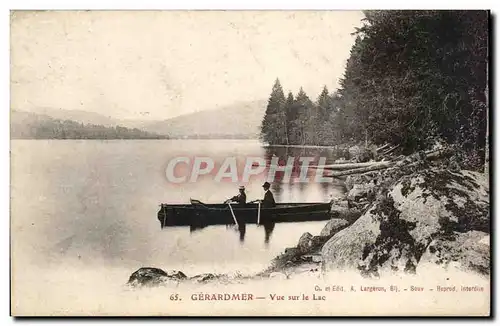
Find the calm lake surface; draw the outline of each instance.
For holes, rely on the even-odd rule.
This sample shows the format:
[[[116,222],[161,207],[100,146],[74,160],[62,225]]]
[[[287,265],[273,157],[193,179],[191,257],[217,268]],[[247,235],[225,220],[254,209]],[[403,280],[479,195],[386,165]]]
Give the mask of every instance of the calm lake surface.
[[[131,289],[125,286],[130,274],[139,268],[147,266],[181,270],[189,276],[207,272],[251,274],[267,267],[271,259],[288,247],[294,246],[303,232],[318,234],[326,222],[277,223],[268,244],[264,242],[264,228],[248,225],[243,243],[235,230],[224,226],[213,226],[190,233],[189,228],[160,229],[157,213],[160,203],[187,203],[191,197],[207,202],[219,202],[236,194],[239,183],[213,181],[213,175],[207,175],[196,182],[173,185],[165,178],[165,166],[175,156],[210,156],[220,163],[228,156],[236,156],[239,160],[248,156],[260,156],[269,159],[273,154],[283,158],[287,156],[326,156],[331,161],[335,156],[328,150],[308,149],[264,148],[256,141],[204,140],[118,141],[94,141],[16,140],[11,142],[11,209],[12,291],[11,304],[15,313],[25,315],[78,315],[171,313],[176,310],[167,299],[175,290],[186,295],[184,310],[209,315],[217,308],[220,313],[224,308],[210,302],[194,306],[187,296],[194,291],[220,291],[225,285],[218,284],[197,285],[181,284],[176,288]],[[326,201],[341,194],[343,188],[337,184],[294,183],[288,184],[276,182],[272,187],[277,201]],[[288,290],[296,293],[312,291],[318,279],[308,278],[281,281],[272,279],[232,286],[226,291],[247,291],[264,294]],[[261,185],[264,175],[245,183],[249,201],[263,196]],[[325,306],[326,311],[335,307],[343,311],[349,308],[358,297]],[[367,283],[358,274],[345,277],[345,284]],[[255,307],[242,302],[237,308],[231,301],[230,308],[251,313]],[[409,308],[416,300],[411,296],[405,301]],[[268,303],[263,302],[261,308],[266,310]],[[381,298],[381,308],[388,299]],[[332,282],[343,282],[336,276]],[[434,308],[435,302],[431,300],[428,305]]]
[[[213,174],[200,177],[196,183],[171,184],[166,178],[165,169],[171,159],[178,156],[207,156],[215,160],[218,167],[227,156],[236,156],[238,162],[243,162],[247,156],[259,156],[268,159],[274,155],[284,158],[288,156],[327,156],[329,162],[335,158],[331,150],[294,148],[265,148],[256,140],[118,140],[103,141],[85,140],[12,140],[11,145],[11,217],[13,272],[18,281],[39,278],[46,270],[55,271],[111,269],[122,270],[119,282],[123,283],[132,272],[143,266],[153,266],[165,269],[178,269],[190,276],[205,272],[228,272],[255,273],[266,267],[271,259],[288,247],[295,246],[301,234],[307,232],[318,234],[326,222],[281,223],[276,225],[268,245],[264,241],[265,233],[263,227],[247,225],[245,239],[241,243],[238,232],[224,226],[213,226],[193,232],[186,228],[173,228],[161,229],[157,216],[160,203],[188,203],[190,197],[209,203],[219,203],[236,194],[241,183],[215,182]],[[272,189],[277,202],[311,202],[326,201],[341,194],[342,186],[338,184],[286,183],[275,182]],[[262,185],[265,175],[253,177],[246,184],[248,201],[263,197]]]

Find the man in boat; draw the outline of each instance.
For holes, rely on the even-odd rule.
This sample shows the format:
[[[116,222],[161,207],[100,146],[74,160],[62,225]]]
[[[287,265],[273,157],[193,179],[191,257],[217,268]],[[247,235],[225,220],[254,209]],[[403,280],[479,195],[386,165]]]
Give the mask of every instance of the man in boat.
[[[265,234],[265,244],[268,245],[270,237],[274,229],[275,224],[273,223],[274,218],[274,214],[267,212],[262,214],[261,224],[265,225],[264,226]],[[270,182],[265,182],[262,186],[265,191],[264,199],[260,201],[262,208],[271,208],[276,206],[273,194],[270,190]]]
[[[233,197],[228,200],[230,202],[235,202],[239,205],[242,206],[246,205],[246,199],[245,188],[244,186],[240,186],[239,189],[239,194]]]
[[[272,193],[270,190],[270,184],[269,182],[265,182],[262,187],[263,187],[265,192],[264,199],[261,201],[263,209],[264,208],[271,208],[276,206],[276,205],[273,194]]]

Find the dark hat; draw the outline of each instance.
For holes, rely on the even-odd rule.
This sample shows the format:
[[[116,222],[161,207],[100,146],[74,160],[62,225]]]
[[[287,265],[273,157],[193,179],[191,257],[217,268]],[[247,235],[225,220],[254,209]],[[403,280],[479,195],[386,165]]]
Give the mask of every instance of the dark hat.
[[[261,186],[265,188],[267,187],[268,189],[270,187],[270,183],[269,182],[266,182]]]

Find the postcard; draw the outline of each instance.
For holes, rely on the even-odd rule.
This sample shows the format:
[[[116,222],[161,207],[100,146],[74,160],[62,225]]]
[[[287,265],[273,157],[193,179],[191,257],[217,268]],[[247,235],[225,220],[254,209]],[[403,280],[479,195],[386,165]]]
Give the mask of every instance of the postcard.
[[[58,10],[16,11],[10,11],[11,106],[10,111],[10,150],[11,316],[491,316],[489,101],[489,10],[244,11],[162,10],[138,11]]]

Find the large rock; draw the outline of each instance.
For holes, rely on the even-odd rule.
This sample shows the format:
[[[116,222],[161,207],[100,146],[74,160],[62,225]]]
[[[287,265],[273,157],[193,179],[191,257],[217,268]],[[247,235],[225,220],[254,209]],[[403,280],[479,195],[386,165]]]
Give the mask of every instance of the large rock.
[[[471,270],[484,275],[489,274],[490,258],[489,234],[479,231],[471,231],[464,233],[460,233],[456,232],[450,235],[437,238],[430,243],[420,260],[419,267],[424,267],[426,263],[436,264],[448,269],[456,269],[464,271]]]
[[[350,223],[347,221],[343,219],[339,219],[335,218],[328,221],[324,228],[322,230],[319,236],[323,236],[328,237],[332,236],[349,225]]]
[[[331,236],[326,236],[320,235],[318,236],[313,236],[312,240],[311,241],[311,246],[309,251],[312,253],[321,248],[328,240]]]
[[[225,282],[229,281],[230,277],[226,274],[222,274],[204,273],[205,274],[201,274],[191,277],[190,280],[199,283],[205,283],[213,281]]]
[[[348,192],[353,189],[355,185],[366,184],[371,182],[375,177],[374,178],[376,172],[372,174],[374,175],[356,174],[346,176],[345,185]]]
[[[127,284],[134,286],[155,286],[167,284],[173,281],[178,281],[183,280],[187,278],[185,274],[179,271],[171,271],[167,273],[163,270],[158,268],[147,267],[143,267],[133,273],[130,277]]]
[[[300,238],[297,246],[298,250],[302,253],[305,253],[309,251],[313,246],[313,236],[309,232],[305,232]]]
[[[375,191],[375,184],[372,182],[368,183],[360,184],[355,184],[351,190],[349,192],[347,196],[347,199],[351,201],[359,201],[364,198],[371,200],[374,195]]]
[[[345,220],[350,224],[351,224],[355,221],[361,216],[363,211],[361,208],[365,205],[370,204],[367,202],[363,202],[365,203],[361,203],[355,207],[350,208],[332,208],[331,214],[331,218],[334,219],[338,219]],[[359,206],[361,207],[356,207]]]
[[[354,224],[334,235],[322,248],[323,269],[359,269],[363,274],[376,275],[384,271],[398,271],[415,272],[423,254],[428,246],[434,239],[457,232],[464,233],[472,230],[489,232],[489,196],[488,181],[482,174],[468,171],[453,173],[449,171],[430,169],[402,177],[386,194],[382,194]]]
[[[379,224],[375,216],[369,213],[364,215],[349,227],[342,230],[329,239],[322,249],[322,257],[323,263],[322,267],[325,269],[339,269],[343,270],[356,269],[363,254],[363,250],[366,243],[373,243],[380,233]]]

